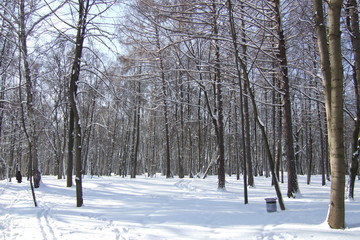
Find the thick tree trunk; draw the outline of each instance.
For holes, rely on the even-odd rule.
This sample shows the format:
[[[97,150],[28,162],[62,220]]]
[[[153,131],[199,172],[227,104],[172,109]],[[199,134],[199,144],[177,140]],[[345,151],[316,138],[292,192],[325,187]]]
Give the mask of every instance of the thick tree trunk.
[[[327,42],[322,0],[314,0],[314,8],[319,50],[321,58],[321,63],[323,74],[323,79],[325,91],[325,101],[328,126],[328,137],[330,153],[331,177],[331,189],[329,211],[327,222],[331,228],[340,229],[345,227],[345,205],[344,201],[345,189],[345,173],[344,142],[343,103],[343,70],[342,63],[341,42],[340,19],[343,0],[332,0],[329,4],[329,33]]]
[[[340,19],[343,0],[332,0],[329,4],[329,48],[331,72],[331,91],[330,104],[331,102],[330,113],[329,137],[330,153],[331,177],[332,178],[331,191],[330,207],[328,221],[330,227],[337,229],[345,227],[345,205],[344,201],[345,187],[345,173],[344,144],[343,102],[343,70],[342,63],[341,42]]]

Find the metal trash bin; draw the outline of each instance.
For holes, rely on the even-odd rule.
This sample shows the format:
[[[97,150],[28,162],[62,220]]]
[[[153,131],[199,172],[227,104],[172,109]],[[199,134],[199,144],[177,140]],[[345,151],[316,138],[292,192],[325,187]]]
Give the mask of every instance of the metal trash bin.
[[[277,198],[265,198],[266,204],[267,212],[276,212],[277,210]]]

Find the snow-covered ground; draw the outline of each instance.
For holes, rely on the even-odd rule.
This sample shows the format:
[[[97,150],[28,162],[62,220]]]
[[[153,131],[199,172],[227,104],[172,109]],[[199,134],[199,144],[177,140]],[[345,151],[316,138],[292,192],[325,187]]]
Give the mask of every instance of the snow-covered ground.
[[[18,184],[14,178],[12,182],[0,181],[0,239],[44,239],[48,240],[83,239],[145,239],[149,240],[172,239],[222,239],[249,239],[258,240],[295,239],[358,240],[360,235],[360,181],[356,181],[356,201],[346,201],[346,220],[347,228],[343,230],[331,230],[325,222],[329,200],[329,186],[321,186],[320,176],[313,176],[311,185],[306,185],[306,177],[298,176],[302,195],[294,199],[285,198],[286,184],[281,184],[286,209],[271,213],[267,212],[264,198],[276,196],[270,178],[259,177],[255,178],[256,188],[249,188],[249,204],[244,205],[242,180],[238,181],[233,177],[227,177],[226,191],[217,191],[217,176],[211,176],[206,179],[167,179],[161,176],[150,178],[138,175],[136,179],[122,178],[118,176],[85,178],[83,182],[84,200],[84,207],[76,208],[75,187],[67,188],[65,180],[58,180],[53,176],[44,176],[42,186],[35,191],[39,207],[34,208],[28,182]]]

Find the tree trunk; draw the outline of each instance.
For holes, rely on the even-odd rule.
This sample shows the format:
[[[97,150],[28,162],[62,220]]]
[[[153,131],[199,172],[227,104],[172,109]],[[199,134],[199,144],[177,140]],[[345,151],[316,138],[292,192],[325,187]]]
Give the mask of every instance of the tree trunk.
[[[331,189],[330,210],[328,220],[330,227],[337,229],[345,227],[345,205],[344,201],[345,187],[345,173],[344,144],[343,102],[343,72],[342,61],[341,42],[340,19],[343,0],[332,0],[329,4],[329,50],[331,73],[330,114],[330,124],[328,129],[329,135],[331,175],[332,180]]]
[[[244,204],[248,204],[248,193],[247,188],[248,184],[247,173],[248,175],[247,163],[250,153],[249,149],[247,145],[249,142],[247,138],[249,135],[245,133],[245,126],[249,128],[249,122],[245,122],[243,97],[243,84],[241,80],[241,68],[238,60],[240,56],[237,44],[237,38],[234,21],[233,10],[232,4],[231,0],[228,0],[228,7],[230,27],[232,38],[233,45],[235,52],[235,60],[237,72],[237,76],[239,80],[240,102],[240,119],[241,117],[242,144],[244,160],[243,159],[244,177]],[[250,178],[251,186],[255,183],[253,182],[253,178],[254,177]],[[246,47],[243,47],[244,53],[246,56]],[[247,117],[249,117],[248,112],[248,107],[247,110]],[[244,26],[242,26],[242,31],[244,31]],[[250,129],[246,129],[248,134]],[[253,167],[250,165],[251,169]],[[250,174],[252,175],[252,170]],[[251,160],[250,163],[251,165]]]
[[[309,141],[307,151],[308,164],[307,175],[307,184],[309,185],[311,181],[312,170],[313,160],[313,154],[312,156],[313,151],[312,146],[313,144],[312,129],[310,124],[308,132],[309,137]]]
[[[85,1],[79,1],[79,12],[77,28],[77,35],[76,37],[74,58],[72,68],[70,79],[69,95],[70,109],[70,119],[73,114],[73,124],[74,128],[73,132],[74,144],[73,149],[69,149],[69,152],[74,150],[75,156],[76,169],[75,173],[77,207],[83,206],[82,183],[82,173],[83,175],[81,154],[82,148],[82,134],[80,122],[80,117],[77,102],[77,85],[79,78],[82,53],[86,30],[86,21],[87,15],[89,8],[89,0]],[[70,121],[70,128],[69,135],[71,132],[71,118]]]
[[[225,156],[224,133],[223,106],[222,85],[222,81],[220,59],[220,46],[217,38],[214,40],[215,44],[215,88],[216,108],[217,112],[212,117],[215,124],[217,138],[218,156],[219,156],[218,161],[218,189],[225,189]],[[217,37],[219,33],[218,34],[217,16],[218,12],[215,0],[213,0],[212,5],[213,22],[213,26],[214,36]]]
[[[359,166],[359,156],[360,140],[359,142],[360,134],[360,72],[360,37],[359,26],[358,5],[356,0],[347,0],[346,5],[346,12],[347,14],[346,18],[347,28],[351,34],[350,35],[352,46],[352,50],[354,55],[353,76],[354,87],[356,99],[356,119],[354,120],[354,124],[352,150],[352,154],[351,165],[349,173],[348,192],[348,196],[350,199],[354,199],[354,193],[355,181]]]
[[[295,198],[295,194],[299,191],[296,169],[296,162],[294,148],[293,132],[292,121],[290,93],[290,86],[288,74],[288,67],[286,49],[286,45],[284,33],[282,28],[282,24],[280,12],[280,0],[269,0],[273,5],[275,16],[278,40],[278,48],[279,52],[277,57],[279,62],[280,72],[279,78],[281,79],[281,88],[283,92],[283,97],[282,102],[284,107],[283,118],[283,123],[285,146],[285,151],[287,159],[288,181],[288,187],[287,196]]]
[[[140,100],[139,96],[141,92],[141,83],[139,80],[137,86],[135,86],[137,94],[138,94],[136,102],[137,106],[136,105],[134,109],[133,124],[133,134],[131,146],[131,150],[130,159],[132,168],[131,173],[131,178],[136,178],[138,161],[139,137],[140,139]]]
[[[84,126],[89,126],[84,130],[83,137],[83,141],[82,139],[83,145],[82,152],[83,164],[84,174],[87,174],[89,168],[88,164],[89,160],[88,159],[90,148],[90,140],[93,139],[93,124],[95,109],[96,102],[96,98],[94,95],[91,100],[91,104],[89,104],[86,112],[91,116],[86,118]]]
[[[167,83],[165,74],[163,54],[162,55],[161,48],[160,39],[158,26],[155,26],[155,30],[156,44],[159,52],[159,56],[156,57],[159,59],[160,77],[161,82],[162,86],[162,96],[163,100],[164,116],[165,135],[166,151],[166,178],[170,178],[172,177],[171,170],[171,163],[170,142],[170,136],[169,127],[170,123],[169,120],[168,105],[168,101],[167,96],[168,98],[167,87]]]
[[[317,35],[323,75],[323,79],[325,91],[325,99],[328,127],[328,135],[330,154],[331,176],[331,189],[329,211],[327,222],[331,228],[340,229],[345,228],[345,205],[344,201],[345,189],[345,170],[344,145],[343,100],[343,70],[342,63],[341,42],[340,19],[343,0],[332,0],[329,4],[329,33],[327,42],[326,35],[325,22],[323,14],[323,6],[321,0],[314,0],[314,7]]]
[[[271,152],[269,143],[266,132],[265,127],[260,119],[258,112],[254,93],[249,88],[249,93],[252,103],[254,111],[254,116],[258,125],[259,125],[261,133],[263,137],[264,141],[264,147],[266,152],[268,156],[268,160],[271,174],[272,174],[273,181],[275,189],[279,202],[280,208],[281,210],[285,210],[285,206],[283,200],[279,184],[275,171],[275,166],[273,157]],[[246,73],[245,79],[248,83],[248,86],[250,86],[248,75]],[[241,65],[245,66],[244,65],[243,62]]]
[[[249,108],[248,91],[247,81],[243,81],[244,87],[243,85],[244,97],[243,101],[244,107],[243,105],[244,115],[244,125],[245,137],[244,135],[246,158],[247,164],[247,177],[248,175],[247,185],[250,186],[254,187],[255,183],[254,182],[254,177],[252,159],[251,155],[250,134],[250,112]],[[242,44],[242,52],[244,59],[244,61],[248,61],[247,58],[247,50],[246,29],[245,20],[241,21]],[[241,7],[241,12],[243,16],[245,15],[244,8],[244,4],[242,4]]]
[[[200,89],[199,88],[198,99],[197,116],[198,126],[197,130],[198,134],[198,162],[197,171],[198,173],[202,173],[203,172],[204,164],[203,158],[204,158],[202,142],[203,137],[202,136],[202,123],[201,110],[201,106],[202,90]],[[200,75],[201,77],[201,74]],[[200,80],[201,82],[201,79]]]
[[[239,58],[239,62],[243,70],[244,74],[244,79],[247,83],[249,96],[251,101],[254,113],[254,117],[258,126],[260,127],[261,135],[263,136],[264,142],[264,146],[268,159],[270,169],[273,179],[274,186],[279,202],[280,208],[281,210],[285,210],[285,206],[283,200],[279,184],[275,171],[275,166],[274,159],[272,155],[268,139],[266,132],[265,127],[260,118],[258,111],[254,92],[250,89],[250,81],[248,73],[246,67],[246,65],[241,58]]]
[[[72,187],[73,183],[72,179],[73,171],[73,156],[74,136],[74,114],[71,108],[71,106],[69,106],[69,120],[68,143],[68,147],[67,166],[66,177],[67,185],[65,186],[70,187]]]
[[[176,132],[177,139],[178,171],[178,177],[180,178],[184,178],[184,167],[183,167],[185,147],[185,138],[186,136],[184,124],[185,124],[184,119],[184,101],[185,103],[182,78],[181,74],[180,74],[176,88],[179,95],[180,101],[176,105],[176,122],[181,124],[180,125],[180,129],[179,127]],[[190,167],[189,174],[191,178],[192,176],[192,159],[190,155]],[[191,152],[191,132],[189,132],[190,150]]]
[[[19,83],[19,93],[22,115],[22,123],[23,127],[28,143],[28,154],[29,158],[28,167],[28,177],[30,180],[30,185],[32,193],[34,204],[36,208],[37,205],[33,182],[34,171],[40,173],[36,149],[36,140],[35,119],[33,97],[33,87],[32,83],[30,66],[28,61],[27,36],[26,30],[25,7],[25,1],[23,0],[20,3],[20,42],[23,64],[25,73],[26,99],[26,105],[27,115],[25,112],[21,98],[21,76]],[[38,179],[40,183],[40,174]],[[39,186],[37,183],[37,187]]]
[[[320,166],[321,164],[320,169],[322,177],[322,186],[326,185],[326,169],[325,164],[328,162],[324,160],[327,155],[326,153],[325,155],[325,148],[324,139],[327,139],[325,138],[324,137],[324,131],[321,111],[320,110],[320,104],[321,103],[317,102],[317,117],[319,126],[320,138]]]

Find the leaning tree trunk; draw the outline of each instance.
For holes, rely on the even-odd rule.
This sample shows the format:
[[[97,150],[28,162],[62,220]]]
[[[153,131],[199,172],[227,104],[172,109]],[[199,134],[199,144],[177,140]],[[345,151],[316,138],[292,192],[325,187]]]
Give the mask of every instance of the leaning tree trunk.
[[[232,41],[235,53],[235,59],[237,74],[239,80],[240,102],[240,116],[241,118],[242,144],[244,160],[244,164],[243,168],[244,174],[244,204],[248,204],[248,193],[247,188],[248,184],[247,173],[248,175],[247,162],[249,158],[250,152],[248,146],[249,142],[247,137],[250,137],[245,132],[245,126],[248,127],[248,122],[245,122],[245,112],[243,98],[244,100],[243,93],[243,85],[241,77],[241,68],[239,63],[239,59],[240,55],[237,43],[237,36],[235,28],[233,12],[233,8],[231,0],[228,0],[228,5],[229,19]],[[253,186],[253,177],[252,179],[251,186]],[[246,48],[244,48],[244,52],[246,55]],[[244,31],[244,26],[242,26],[242,31]],[[247,133],[249,133],[249,128],[247,129]],[[248,112],[247,113],[247,117],[249,117]]]
[[[259,127],[264,140],[264,147],[267,154],[269,165],[273,180],[274,186],[279,202],[280,208],[281,210],[285,210],[285,206],[283,200],[279,184],[276,173],[275,172],[275,166],[274,159],[272,155],[265,127],[260,118],[258,111],[254,92],[250,89],[250,82],[248,73],[246,70],[246,66],[244,62],[240,59],[239,60],[239,61],[241,65],[244,72],[244,79],[247,83],[249,96],[250,96],[251,102],[253,107],[254,115],[256,122]]]
[[[267,136],[265,127],[260,118],[257,107],[256,102],[255,95],[251,88],[250,87],[250,80],[246,64],[243,60],[242,58],[237,58],[237,63],[240,64],[241,68],[243,72],[244,80],[247,83],[243,85],[247,87],[247,91],[249,95],[252,104],[254,115],[255,120],[257,124],[260,128],[261,133],[264,139],[264,147],[267,154],[269,164],[271,173],[273,178],[274,187],[279,201],[280,208],[281,210],[285,210],[285,206],[283,200],[279,184],[276,173],[275,172],[275,166],[274,159],[271,152],[268,138]]]

